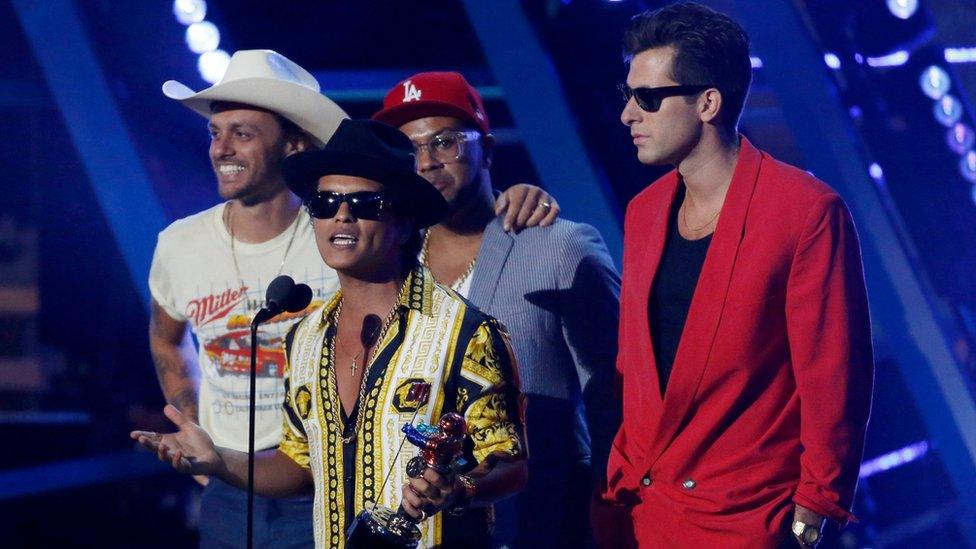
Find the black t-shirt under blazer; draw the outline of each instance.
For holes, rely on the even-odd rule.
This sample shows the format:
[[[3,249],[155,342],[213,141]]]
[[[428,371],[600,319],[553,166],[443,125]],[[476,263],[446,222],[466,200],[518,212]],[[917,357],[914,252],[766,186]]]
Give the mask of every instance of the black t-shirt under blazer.
[[[660,263],[652,288],[648,304],[648,316],[654,353],[663,397],[673,367],[678,346],[705,258],[712,239],[712,234],[697,240],[688,240],[680,235],[678,225],[678,214],[685,195],[685,186],[681,183],[669,215],[667,238]]]

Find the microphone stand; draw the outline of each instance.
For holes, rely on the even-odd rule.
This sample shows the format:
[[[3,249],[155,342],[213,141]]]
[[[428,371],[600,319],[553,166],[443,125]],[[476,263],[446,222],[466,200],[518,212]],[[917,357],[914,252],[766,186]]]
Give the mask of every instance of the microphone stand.
[[[256,380],[257,336],[258,322],[253,322],[250,327],[251,342],[250,349],[250,380],[248,439],[248,462],[247,485],[247,510],[246,543],[247,549],[253,549],[253,517],[254,495],[254,472],[255,450]]]
[[[269,286],[266,301],[266,306],[258,311],[250,325],[250,351],[248,445],[247,502],[246,549],[253,549],[254,470],[255,466],[255,431],[256,397],[257,339],[257,331],[260,324],[271,319],[284,311],[297,312],[308,306],[312,296],[310,288],[304,284],[295,284],[291,277],[284,275],[275,278]]]

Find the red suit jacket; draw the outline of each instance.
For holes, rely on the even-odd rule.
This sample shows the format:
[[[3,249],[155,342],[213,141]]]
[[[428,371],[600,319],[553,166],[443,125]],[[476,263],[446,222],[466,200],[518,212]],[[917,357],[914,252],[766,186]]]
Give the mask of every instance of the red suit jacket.
[[[871,401],[873,366],[869,316],[858,240],[849,212],[839,196],[821,181],[756,149],[743,136],[737,165],[697,285],[663,400],[652,347],[653,327],[648,325],[648,300],[665,241],[669,214],[679,183],[676,171],[666,175],[636,196],[627,209],[618,365],[623,382],[624,421],[612,447],[605,500],[630,506],[631,523],[641,547],[771,547],[783,539],[795,502],[845,524],[849,519]]]

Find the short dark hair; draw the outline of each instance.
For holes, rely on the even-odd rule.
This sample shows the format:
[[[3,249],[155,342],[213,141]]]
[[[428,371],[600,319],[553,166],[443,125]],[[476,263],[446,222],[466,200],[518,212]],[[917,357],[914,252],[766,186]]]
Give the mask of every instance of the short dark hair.
[[[625,62],[630,63],[635,55],[650,49],[662,47],[673,47],[676,52],[670,76],[676,83],[686,85],[712,85],[721,92],[723,103],[720,119],[731,129],[735,128],[742,112],[752,76],[748,36],[741,26],[729,17],[710,8],[694,2],[680,2],[656,10],[643,12],[631,18],[623,39],[623,53]]]
[[[299,136],[304,135],[307,133],[295,123],[281,115],[273,112],[272,113],[279,123],[282,129],[283,134],[289,136]]]

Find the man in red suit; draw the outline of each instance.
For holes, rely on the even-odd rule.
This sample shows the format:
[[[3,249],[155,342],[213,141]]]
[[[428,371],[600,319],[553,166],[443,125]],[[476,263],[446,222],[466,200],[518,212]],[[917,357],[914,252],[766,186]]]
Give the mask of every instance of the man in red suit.
[[[848,523],[871,402],[873,367],[869,316],[857,235],[848,210],[836,192],[810,174],[775,160],[736,132],[751,77],[748,38],[738,23],[702,5],[681,3],[633,17],[623,42],[630,73],[621,89],[627,102],[620,119],[630,129],[640,162],[650,165],[672,165],[676,168],[640,193],[627,207],[618,366],[623,382],[624,420],[610,455],[607,489],[593,507],[594,526],[603,545],[622,546],[621,533],[633,532],[640,547],[764,547],[817,545],[825,518]]]

